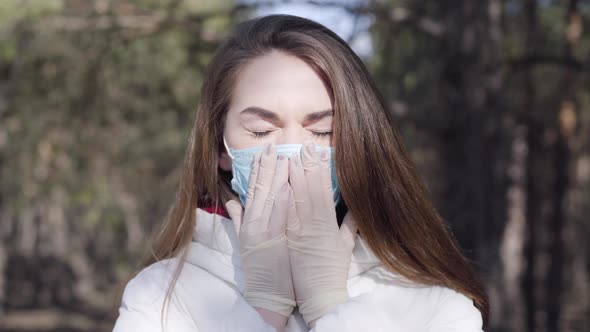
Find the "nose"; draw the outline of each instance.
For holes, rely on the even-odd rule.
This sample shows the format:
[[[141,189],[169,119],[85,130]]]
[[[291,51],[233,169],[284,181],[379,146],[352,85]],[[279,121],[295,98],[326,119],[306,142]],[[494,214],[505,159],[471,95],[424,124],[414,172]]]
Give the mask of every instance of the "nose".
[[[303,144],[309,139],[305,137],[304,129],[300,127],[291,126],[282,129],[280,134],[276,138],[275,144]]]

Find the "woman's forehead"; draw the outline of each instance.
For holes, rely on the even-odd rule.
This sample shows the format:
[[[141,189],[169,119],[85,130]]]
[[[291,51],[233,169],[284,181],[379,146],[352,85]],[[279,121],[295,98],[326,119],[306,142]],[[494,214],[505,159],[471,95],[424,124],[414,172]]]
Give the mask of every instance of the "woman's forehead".
[[[332,107],[330,98],[324,83],[311,67],[301,59],[282,52],[275,51],[252,60],[238,74],[232,97],[230,112],[239,112],[245,108],[254,106],[271,110],[276,113],[293,112],[305,114],[310,111],[324,110]]]

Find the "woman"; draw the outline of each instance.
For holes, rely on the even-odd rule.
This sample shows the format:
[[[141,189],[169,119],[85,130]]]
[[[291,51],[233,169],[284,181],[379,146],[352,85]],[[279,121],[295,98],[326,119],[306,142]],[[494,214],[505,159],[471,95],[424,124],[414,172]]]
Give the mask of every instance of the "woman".
[[[324,331],[481,331],[488,312],[487,296],[434,207],[401,141],[394,120],[363,64],[345,42],[321,24],[290,15],[273,15],[242,22],[219,48],[208,69],[184,163],[184,170],[176,201],[143,265],[143,269],[126,285],[114,330],[164,331]]]

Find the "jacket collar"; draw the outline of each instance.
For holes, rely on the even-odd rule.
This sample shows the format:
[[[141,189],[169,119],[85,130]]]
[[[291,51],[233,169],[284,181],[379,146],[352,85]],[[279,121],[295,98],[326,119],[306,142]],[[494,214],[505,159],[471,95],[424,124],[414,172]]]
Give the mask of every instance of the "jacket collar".
[[[192,240],[189,245],[186,261],[207,271],[213,275],[229,283],[235,287],[243,294],[245,290],[245,280],[240,258],[239,239],[231,219],[197,207],[196,212],[196,225]],[[364,240],[357,233],[351,260],[351,265],[349,271],[349,279],[363,273],[380,264],[379,260],[372,252]]]

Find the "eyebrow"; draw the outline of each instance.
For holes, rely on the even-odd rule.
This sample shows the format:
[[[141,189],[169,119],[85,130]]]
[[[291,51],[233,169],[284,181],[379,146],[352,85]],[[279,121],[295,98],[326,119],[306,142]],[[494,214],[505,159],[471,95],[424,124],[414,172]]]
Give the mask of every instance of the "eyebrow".
[[[241,111],[239,115],[246,114],[251,114],[256,115],[274,124],[281,124],[282,122],[277,114],[269,110],[259,107],[254,106],[250,106]],[[305,115],[304,120],[304,124],[316,122],[328,116],[333,116],[334,112],[332,109],[328,109],[311,113]]]

